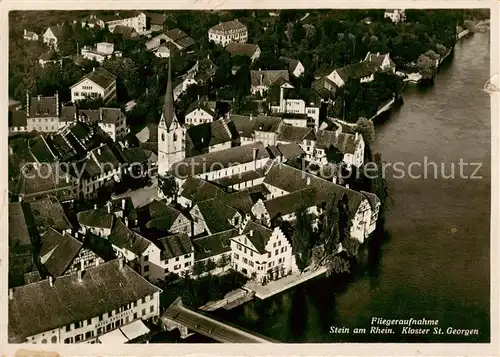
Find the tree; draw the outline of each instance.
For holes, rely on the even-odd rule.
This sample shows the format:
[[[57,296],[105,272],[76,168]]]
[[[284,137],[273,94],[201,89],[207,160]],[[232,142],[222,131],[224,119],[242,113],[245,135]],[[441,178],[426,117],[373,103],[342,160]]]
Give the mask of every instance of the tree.
[[[367,144],[371,144],[374,142],[375,138],[375,131],[373,121],[363,117],[362,117],[360,118],[359,118],[354,129],[356,133],[357,132],[362,135],[363,139]]]
[[[433,77],[435,73],[436,69],[436,61],[427,56],[423,54],[418,57],[417,63],[417,67],[420,73],[424,79],[429,79]]]
[[[361,244],[358,240],[351,237],[347,237],[343,242],[342,245],[348,256],[352,257],[356,257],[358,253],[359,248]]]
[[[217,266],[222,269],[223,272],[224,270],[224,269],[230,262],[230,258],[228,254],[222,254],[218,261],[217,262]]]
[[[161,178],[160,177],[161,182],[161,186],[160,186],[163,193],[167,198],[174,198],[175,201],[178,190],[178,187],[176,182],[174,176],[170,175],[165,176],[167,177]]]
[[[337,206],[333,202],[329,202],[324,212],[321,222],[319,234],[320,242],[323,244],[325,253],[330,254],[334,253],[335,250],[340,238],[338,221],[339,223],[339,211]]]
[[[303,271],[307,266],[309,262],[309,258],[311,253],[311,249],[313,245],[312,224],[311,216],[307,213],[306,208],[302,205],[295,213],[296,217],[295,230],[292,237],[292,244],[294,247],[296,254],[296,262],[298,267],[300,271]]]
[[[442,57],[446,54],[448,50],[447,49],[444,45],[440,44],[436,44],[436,50],[438,54]]]
[[[206,271],[205,262],[206,261],[197,261],[193,266],[193,272],[196,276],[200,276],[202,274]]]
[[[216,268],[217,266],[213,259],[208,259],[205,264],[205,268],[207,272],[209,272]]]
[[[326,262],[327,272],[327,276],[328,276],[334,273],[338,274],[349,273],[350,271],[350,262],[346,259],[343,257],[339,255],[334,255],[329,258]]]

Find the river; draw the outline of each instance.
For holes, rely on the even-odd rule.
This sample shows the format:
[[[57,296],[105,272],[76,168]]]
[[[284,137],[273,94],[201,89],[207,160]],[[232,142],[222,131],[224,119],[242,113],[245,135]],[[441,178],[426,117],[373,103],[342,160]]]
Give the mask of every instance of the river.
[[[446,174],[450,173],[452,162],[458,177],[460,159],[468,163],[483,163],[477,175],[481,175],[483,179],[461,178],[448,179],[431,177],[426,179],[387,177],[393,203],[385,222],[386,234],[363,251],[360,266],[348,283],[333,277],[316,279],[265,301],[253,301],[228,312],[222,311],[215,313],[220,317],[283,342],[425,342],[485,342],[489,341],[490,257],[490,96],[481,90],[489,75],[489,32],[476,34],[457,43],[452,60],[441,67],[433,86],[423,89],[410,86],[405,91],[404,104],[392,111],[376,128],[377,136],[373,150],[381,153],[385,161],[405,163],[431,161],[446,164]],[[445,332],[448,327],[478,329],[480,334],[476,336],[431,335],[417,336],[400,334],[398,328],[394,335],[352,334],[329,334],[329,326],[370,328],[371,317],[394,319],[409,318],[439,320],[439,325]],[[463,169],[464,174],[470,176],[475,170],[470,166]],[[428,172],[433,177],[432,166]]]

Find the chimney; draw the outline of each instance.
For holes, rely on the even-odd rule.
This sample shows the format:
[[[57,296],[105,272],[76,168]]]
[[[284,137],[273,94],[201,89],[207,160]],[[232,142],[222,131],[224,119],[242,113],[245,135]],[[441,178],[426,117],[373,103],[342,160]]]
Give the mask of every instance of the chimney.
[[[62,235],[65,236],[66,234],[66,230],[63,230]]]
[[[97,209],[97,204],[94,204],[94,209]]]
[[[124,143],[126,148],[128,148],[128,140],[124,140],[126,141]]]
[[[349,189],[349,184],[346,184],[346,188]]]
[[[83,274],[83,270],[79,270],[78,273],[78,282],[82,282]]]
[[[54,283],[53,277],[52,276],[48,276],[50,277],[48,278],[50,287],[53,287]]]
[[[95,261],[95,266],[99,266],[100,262],[99,258],[96,258]]]
[[[311,181],[311,180],[310,176],[307,176],[306,181],[307,185],[310,185]]]
[[[93,72],[95,72],[95,67],[93,67]]]
[[[125,210],[126,201],[125,198],[122,198],[122,202],[121,200],[122,206],[122,210]]]
[[[97,149],[98,155],[101,155],[101,151],[102,152],[100,147]]]
[[[124,266],[123,257],[120,257],[119,260],[119,268],[122,269],[123,269]]]
[[[124,217],[124,222],[127,227],[129,226],[129,224],[128,217]],[[135,235],[133,237],[135,240]]]
[[[56,106],[56,116],[59,117],[59,97],[58,92],[57,90],[55,94]]]
[[[29,92],[27,89],[26,94],[26,111],[28,117],[30,114],[29,110],[30,102]]]
[[[11,288],[9,288],[9,300],[13,300],[13,289]]]
[[[66,174],[65,177],[66,183],[69,183],[70,182],[69,175],[70,174]]]
[[[253,235],[254,231],[252,230],[249,231],[249,236],[252,237],[253,237]]]
[[[108,214],[109,213],[111,213],[111,202],[108,202],[107,207]]]
[[[253,149],[253,160],[255,161],[257,158],[257,152],[258,150],[255,146]]]
[[[25,28],[24,30],[24,35],[28,34],[27,33],[27,30]]]
[[[37,97],[39,102],[41,99],[41,95],[39,94]]]

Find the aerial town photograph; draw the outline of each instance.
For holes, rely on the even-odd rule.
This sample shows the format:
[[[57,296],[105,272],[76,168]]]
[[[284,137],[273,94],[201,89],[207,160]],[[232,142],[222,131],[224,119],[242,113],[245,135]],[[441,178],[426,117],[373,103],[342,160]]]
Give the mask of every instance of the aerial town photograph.
[[[490,77],[490,9],[406,9],[192,10],[32,10],[8,12],[8,299],[8,342],[35,344],[281,343],[414,342],[490,343],[490,283],[491,117],[487,82]]]

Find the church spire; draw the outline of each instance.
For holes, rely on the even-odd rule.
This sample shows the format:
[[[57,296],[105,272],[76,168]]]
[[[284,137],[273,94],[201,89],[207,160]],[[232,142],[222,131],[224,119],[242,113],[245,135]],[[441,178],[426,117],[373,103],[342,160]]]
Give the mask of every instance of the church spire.
[[[168,131],[175,117],[174,104],[172,85],[171,76],[171,60],[169,56],[168,74],[167,89],[166,91],[165,102],[163,110],[163,117]]]

